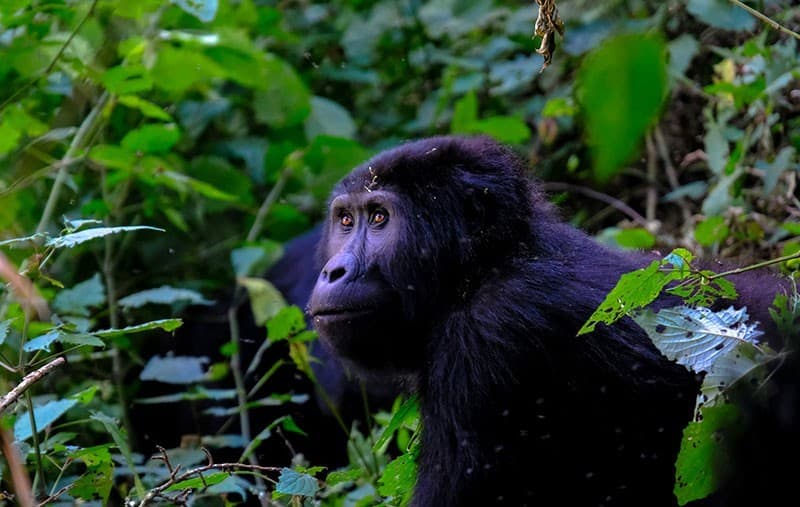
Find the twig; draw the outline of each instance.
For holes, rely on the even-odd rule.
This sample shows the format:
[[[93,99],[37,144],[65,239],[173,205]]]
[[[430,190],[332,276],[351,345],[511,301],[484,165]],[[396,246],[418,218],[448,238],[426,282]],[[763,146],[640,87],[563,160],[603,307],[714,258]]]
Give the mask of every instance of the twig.
[[[255,240],[261,232],[263,227],[263,223],[268,213],[280,195],[292,172],[287,168],[282,171],[278,179],[262,203],[257,213],[253,223],[246,237],[246,242],[251,242]]]
[[[10,405],[14,402],[34,383],[38,381],[43,377],[50,373],[56,368],[60,366],[66,362],[63,357],[58,357],[51,362],[32,372],[25,376],[19,384],[9,392],[0,398],[0,414]]]
[[[11,475],[10,480],[19,505],[22,507],[33,507],[34,503],[34,498],[30,481],[24,462],[20,458],[19,450],[11,444],[14,440],[9,430],[0,426],[0,449],[6,461],[7,467]]]
[[[76,154],[97,123],[101,112],[111,96],[106,90],[100,97],[95,105],[80,126],[62,159],[62,162],[69,161],[74,159]],[[60,191],[66,179],[69,164],[62,163],[57,174],[39,223],[36,229],[36,233],[42,233],[48,225],[57,203]]]
[[[646,219],[632,208],[625,203],[613,197],[583,186],[559,182],[544,182],[543,186],[546,191],[560,192],[561,191],[568,191],[582,194],[608,204],[624,214],[628,215],[631,220],[644,227],[647,227],[648,223]]]
[[[646,136],[646,143],[647,159],[646,163],[647,171],[647,186],[645,214],[648,223],[653,223],[656,218],[658,195],[656,186],[657,164],[657,154],[652,132]]]
[[[214,463],[208,451],[204,449],[203,450],[207,457],[208,461],[207,465],[200,466],[179,474],[180,467],[173,468],[169,460],[168,454],[164,448],[159,446],[158,448],[162,455],[154,458],[164,462],[170,472],[170,477],[164,482],[147,493],[139,503],[139,507],[143,507],[156,498],[161,496],[166,489],[172,486],[195,476],[199,477],[204,481],[202,474],[209,471],[216,470],[229,473],[233,471],[240,470],[255,472],[270,472],[274,473],[282,471],[282,467],[270,467],[257,465],[237,463]],[[185,490],[183,494],[188,494]]]
[[[745,10],[758,19],[767,24],[776,30],[782,32],[800,40],[800,34],[795,32],[775,21],[759,11],[745,4],[739,0],[728,0],[733,4]]]
[[[710,281],[722,277],[739,274],[749,271],[758,269],[783,262],[796,259],[800,259],[800,251],[792,254],[764,261],[744,267],[738,268],[723,272],[710,275],[705,278]]]

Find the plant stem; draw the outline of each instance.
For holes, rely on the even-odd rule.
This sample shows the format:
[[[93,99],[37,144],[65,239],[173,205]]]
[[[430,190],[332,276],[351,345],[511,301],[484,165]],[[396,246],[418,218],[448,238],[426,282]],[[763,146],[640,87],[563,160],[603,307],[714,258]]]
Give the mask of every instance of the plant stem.
[[[706,278],[710,281],[714,279],[731,275],[734,275],[761,268],[787,261],[795,259],[800,259],[800,251],[799,251],[792,254],[764,261],[751,265],[711,275]]]
[[[262,203],[258,211],[246,238],[247,243],[255,240],[261,232],[263,227],[263,223],[268,213],[280,195],[290,175],[291,171],[287,168],[282,171],[278,179]]]
[[[733,4],[745,10],[758,19],[769,25],[774,29],[789,35],[799,40],[800,40],[800,34],[795,32],[775,21],[759,11],[745,4],[739,0],[728,0]]]
[[[61,189],[65,182],[70,164],[68,161],[73,161],[75,155],[83,146],[88,137],[100,120],[102,111],[110,97],[110,95],[106,90],[99,98],[95,105],[86,117],[80,126],[62,159],[60,166],[39,223],[36,229],[36,233],[42,233],[48,226],[58,200]]]

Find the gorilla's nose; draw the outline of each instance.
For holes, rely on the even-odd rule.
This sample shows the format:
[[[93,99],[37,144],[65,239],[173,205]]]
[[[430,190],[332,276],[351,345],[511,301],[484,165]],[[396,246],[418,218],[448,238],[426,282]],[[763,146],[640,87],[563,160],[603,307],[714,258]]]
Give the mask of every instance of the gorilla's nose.
[[[320,281],[331,284],[351,278],[355,273],[357,269],[357,260],[355,256],[349,253],[341,253],[335,255],[328,260],[320,275]]]

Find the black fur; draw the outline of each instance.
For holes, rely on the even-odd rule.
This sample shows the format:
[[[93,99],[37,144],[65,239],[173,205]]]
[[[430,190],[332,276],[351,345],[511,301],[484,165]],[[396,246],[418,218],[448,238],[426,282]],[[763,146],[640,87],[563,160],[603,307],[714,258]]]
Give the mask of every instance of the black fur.
[[[674,464],[684,426],[691,418],[698,382],[696,377],[662,356],[630,318],[576,338],[579,328],[623,274],[645,265],[653,257],[608,249],[561,220],[534,183],[526,177],[524,163],[511,151],[485,138],[437,137],[409,143],[382,153],[357,168],[333,189],[331,216],[323,228],[319,262],[323,267],[308,308],[323,341],[361,375],[400,378],[422,395],[423,439],[413,506],[562,505],[673,505]],[[766,308],[778,283],[770,277],[768,283],[749,283],[741,301],[755,318],[767,322]],[[368,221],[376,209],[389,215],[380,225]]]

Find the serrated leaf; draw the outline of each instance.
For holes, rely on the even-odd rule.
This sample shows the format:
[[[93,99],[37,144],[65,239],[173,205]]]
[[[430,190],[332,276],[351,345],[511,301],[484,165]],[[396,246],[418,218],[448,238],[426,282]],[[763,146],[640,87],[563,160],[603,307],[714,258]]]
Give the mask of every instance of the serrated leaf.
[[[282,468],[276,488],[276,491],[283,494],[300,496],[313,497],[319,489],[319,485],[317,479],[309,475],[297,472],[288,468]]]
[[[136,462],[131,451],[126,433],[119,421],[102,413],[96,412],[92,412],[89,419],[99,422],[110,435],[120,451],[125,460],[126,464],[130,470],[136,470]],[[136,493],[140,498],[146,494],[146,490],[138,474],[134,472],[133,476]]]
[[[107,236],[107,235],[140,230],[152,230],[160,232],[167,232],[163,229],[149,226],[121,226],[119,227],[106,227],[94,228],[68,234],[50,239],[44,245],[51,246],[55,248],[61,248],[63,247],[70,248],[91,240]]]
[[[671,308],[664,308],[657,313],[647,310],[633,316],[634,320],[643,328],[656,346],[664,355],[697,373],[709,371],[719,358],[729,353],[739,343],[743,342],[755,344],[757,338],[764,333],[757,329],[758,323],[751,325],[747,323],[749,317],[745,307],[737,310],[732,307],[716,312],[704,307],[692,308],[685,305]]]
[[[709,246],[724,241],[728,236],[729,232],[729,228],[725,222],[724,216],[712,216],[701,222],[695,227],[694,235],[699,244],[703,246]]]
[[[205,367],[210,361],[208,357],[202,356],[173,356],[169,357],[153,356],[146,364],[139,376],[140,380],[149,380],[174,384],[190,384],[207,380],[207,372]]]
[[[178,302],[183,302],[192,305],[210,305],[214,302],[206,299],[199,292],[189,289],[171,287],[166,285],[157,288],[144,290],[121,298],[118,302],[121,306],[129,308],[138,308],[148,304],[170,304]]]
[[[45,429],[78,403],[78,399],[61,399],[47,402],[43,405],[35,407],[33,412],[38,434]],[[32,436],[32,429],[29,414],[26,412],[19,415],[16,420],[14,426],[14,432],[15,440],[20,441],[26,440]]]
[[[692,422],[684,429],[682,442],[676,463],[676,477],[674,492],[680,506],[692,501],[704,498],[716,490],[719,482],[715,472],[721,459],[718,453],[724,448],[719,443],[719,437],[722,431],[735,426],[739,421],[739,415],[735,406],[726,404],[704,410],[702,422]]]
[[[91,278],[77,284],[70,289],[66,289],[59,292],[53,300],[53,307],[56,311],[61,313],[86,317],[90,315],[89,307],[101,307],[106,301],[105,288],[99,273],[95,273]]]
[[[730,352],[718,358],[705,375],[696,401],[695,414],[704,413],[707,407],[714,406],[727,401],[726,395],[731,387],[737,383],[746,382],[761,386],[766,380],[767,370],[765,365],[774,358],[774,353],[756,349],[744,343],[738,343]]]
[[[116,329],[116,328],[94,331],[92,333],[93,335],[106,338],[111,337],[115,337],[124,335],[157,329],[161,329],[165,331],[170,332],[176,329],[182,325],[182,319],[177,318],[173,319],[164,319],[152,321],[142,324]]]
[[[343,482],[350,482],[355,481],[360,478],[362,474],[362,470],[358,468],[350,468],[343,470],[336,470],[329,473],[326,477],[325,481],[329,488],[330,487]]]
[[[267,322],[267,339],[271,342],[285,340],[305,330],[307,326],[302,310],[299,307],[292,305],[283,308],[272,318]]]
[[[276,289],[272,283],[264,279],[259,278],[239,277],[236,282],[245,288],[248,293],[255,323],[259,326],[263,326],[268,321],[277,315],[288,305],[281,292]]]
[[[100,499],[106,505],[113,483],[113,474],[114,464],[109,449],[111,444],[103,445],[81,449],[72,454],[72,459],[82,461],[86,466],[86,470],[72,485],[69,491],[70,496],[82,499],[87,501]]]
[[[636,310],[644,307],[653,302],[661,292],[670,282],[681,279],[689,274],[688,266],[694,256],[684,249],[676,249],[661,260],[654,261],[646,267],[621,276],[616,286],[612,289],[598,308],[581,328],[577,335],[581,335],[593,331],[598,323],[611,324]]]
[[[400,456],[387,464],[385,469],[379,480],[378,492],[383,496],[396,497],[402,497],[412,491],[416,481],[417,465],[413,454],[409,453]]]

